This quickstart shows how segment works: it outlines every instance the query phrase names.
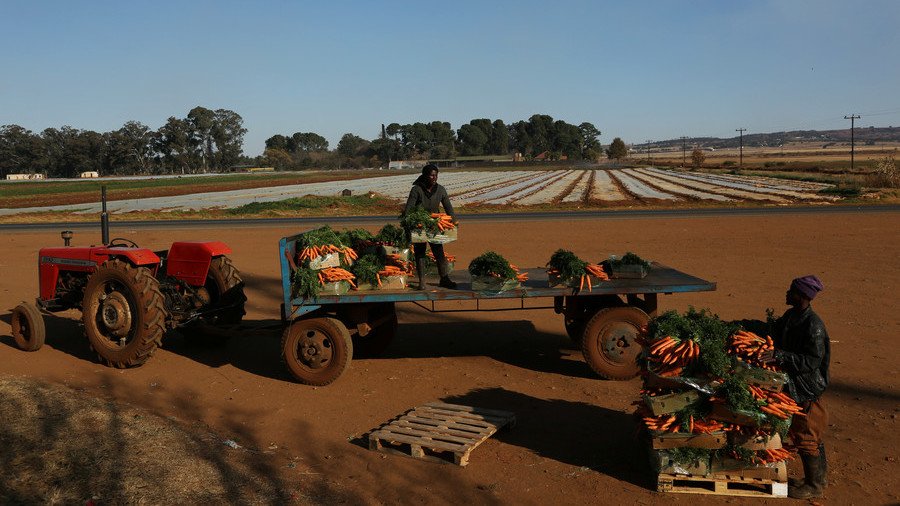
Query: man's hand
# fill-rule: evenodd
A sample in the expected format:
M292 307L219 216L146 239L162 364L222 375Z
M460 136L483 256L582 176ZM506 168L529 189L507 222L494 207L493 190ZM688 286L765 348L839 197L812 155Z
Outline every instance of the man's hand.
M759 355L759 359L762 363L766 364L770 364L775 362L775 350L765 350Z

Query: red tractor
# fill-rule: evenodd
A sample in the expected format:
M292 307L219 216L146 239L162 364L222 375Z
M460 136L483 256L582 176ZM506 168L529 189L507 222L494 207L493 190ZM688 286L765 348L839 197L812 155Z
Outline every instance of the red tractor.
M244 313L243 281L227 255L232 250L222 242L174 242L168 251L155 251L139 247L129 239L115 238L110 241L104 186L102 194L101 230L103 246L71 247L72 231L62 231L63 247L42 248L38 255L40 295L34 304L24 302L13 310L11 319L12 333L17 346L26 351L36 351L44 344L45 330L41 311L52 312L81 309L85 336L102 363L120 368L142 365L154 353L167 330L202 323L216 325L240 323Z

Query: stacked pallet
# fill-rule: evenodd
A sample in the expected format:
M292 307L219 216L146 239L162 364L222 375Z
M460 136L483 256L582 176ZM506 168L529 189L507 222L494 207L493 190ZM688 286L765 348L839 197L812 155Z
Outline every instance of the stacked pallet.
M781 446L792 416L800 409L783 391L787 377L760 359L771 346L771 341L740 329L706 312L690 310L682 315L671 311L651 320L647 328L642 359L644 365L642 399L636 402L636 415L650 454L651 467L656 474L657 491L663 492L772 497L784 497L787 493L786 459L792 458L792 454Z

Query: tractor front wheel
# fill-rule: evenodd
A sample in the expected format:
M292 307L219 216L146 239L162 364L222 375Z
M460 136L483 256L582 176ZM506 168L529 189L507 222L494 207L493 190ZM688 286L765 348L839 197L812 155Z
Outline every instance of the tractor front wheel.
M290 373L300 382L307 385L322 386L332 383L348 368L353 354L353 345L348 329L340 320L328 317L295 320L285 329L282 339L282 358Z
M158 281L147 268L133 266L118 258L103 263L90 277L84 291L82 320L88 341L102 362L112 367L122 368L140 365L147 361L161 343L165 327L166 312Z
M34 304L23 302L13 309L11 317L11 325L13 338L17 346L24 351L36 351L41 348L45 340L45 327L43 318L39 310Z

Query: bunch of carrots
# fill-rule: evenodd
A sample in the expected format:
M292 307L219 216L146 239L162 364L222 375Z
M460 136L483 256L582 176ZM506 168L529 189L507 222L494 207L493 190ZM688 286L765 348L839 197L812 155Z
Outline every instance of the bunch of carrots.
M785 420L793 415L800 416L805 416L802 412L802 410L791 397L781 392L773 392L751 385L749 387L750 391L756 400L764 403L759 409L765 413L770 414L780 419Z
M759 450L756 454L756 460L757 460L765 464L778 462L789 459L794 459L794 455L789 450L782 448L778 449L771 449Z
M386 265L382 270L377 273L376 277L378 286L382 286L381 278L384 277L399 276L407 274L407 272L399 267L391 265Z
M676 415L661 415L655 417L651 416L642 418L645 425L649 430L657 432L670 432L674 433L679 432L679 423Z
M353 281L355 278L353 274L343 268L337 267L332 267L317 271L319 281L323 286L327 283L332 283L342 281L347 281L351 286L356 287L356 285Z
M691 362L699 357L700 351L700 346L692 339L679 340L671 336L667 336L657 340L650 345L649 352L649 360L656 363L659 366L657 374L663 377L677 376L682 373L683 368Z
M399 254L388 254L386 257L386 261L388 266L398 268L404 272L404 273L411 274L414 272L414 266L412 262L403 260Z
M592 291L591 275L599 279L597 280L604 281L610 280L608 276L600 265L596 264L587 264L585 267L585 273L581 275L578 291L582 291L586 283L588 291Z
M510 267L515 271L516 275L516 280L521 283L528 280L528 274L527 272L521 273L520 272L518 267L514 265L510 264Z
M774 371L779 370L775 365L762 362L761 356L765 351L774 350L774 344L770 336L764 338L752 332L741 330L731 336L731 340L729 352L735 355L741 360L753 366Z
M339 253L343 258L345 263L352 264L358 257L357 253L350 247L340 247L330 244L329 245L315 246L311 246L303 249L298 256L298 263L301 263L305 260L312 260L318 257L327 255L333 253Z
M682 425L679 421L678 416L673 414L665 414L658 416L646 416L642 418L645 425L650 431L661 432L677 433L681 432ZM695 419L692 414L688 419L688 428L687 433L698 434L708 434L722 430L724 426L720 422L713 420L705 421L707 420Z
M432 213L430 218L436 219L438 228L442 232L457 227L450 215L443 213Z

